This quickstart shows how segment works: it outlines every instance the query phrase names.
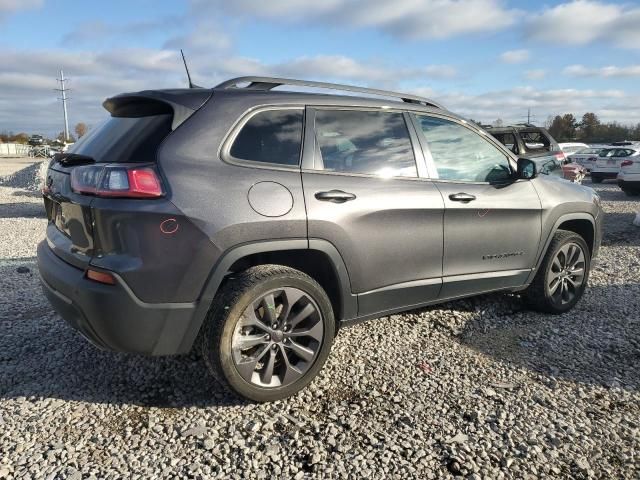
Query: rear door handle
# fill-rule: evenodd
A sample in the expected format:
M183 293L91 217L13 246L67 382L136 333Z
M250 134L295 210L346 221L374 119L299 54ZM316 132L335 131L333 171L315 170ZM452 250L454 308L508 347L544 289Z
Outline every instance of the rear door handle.
M329 191L323 191L315 193L315 198L321 201L328 201L334 203L343 203L347 201L354 200L357 195L339 190L331 190Z
M467 203L476 199L477 198L473 195L462 192L454 194L450 194L449 197L450 200L460 202Z

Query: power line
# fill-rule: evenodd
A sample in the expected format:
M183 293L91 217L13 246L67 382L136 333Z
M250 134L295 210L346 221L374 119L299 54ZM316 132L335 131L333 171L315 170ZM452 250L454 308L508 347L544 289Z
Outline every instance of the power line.
M69 139L69 126L68 121L67 102L68 98L65 93L69 91L66 87L65 83L68 79L65 79L63 70L61 68L60 73L60 77L56 81L60 82L61 88L54 90L61 92L61 97L58 99L62 100L64 119L64 142L67 142Z

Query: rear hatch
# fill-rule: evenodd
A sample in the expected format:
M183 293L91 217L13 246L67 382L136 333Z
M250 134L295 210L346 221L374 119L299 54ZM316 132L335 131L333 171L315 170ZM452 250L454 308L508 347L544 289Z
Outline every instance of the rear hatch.
M92 207L101 200L89 191L72 188L72 175L75 169L77 178L82 171L81 180L85 182L92 180L93 172L102 172L102 166L109 168L120 165L130 168L132 164L155 169L157 148L171 131L183 122L210 97L211 91L204 90L188 95L178 95L177 91L142 92L135 94L125 94L106 100L103 105L113 116L91 130L65 153L57 155L50 162L43 192L45 208L49 222L46 235L48 245L58 257L79 268L85 268L96 254L100 253L101 241L95 230L97 212Z

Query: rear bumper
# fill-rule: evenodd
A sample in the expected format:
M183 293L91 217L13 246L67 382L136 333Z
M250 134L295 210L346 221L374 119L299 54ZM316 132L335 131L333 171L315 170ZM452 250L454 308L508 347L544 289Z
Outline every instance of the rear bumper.
M197 303L179 303L151 304L140 301L119 276L116 285L106 285L86 279L83 271L65 262L55 255L45 241L38 245L37 254L39 270L45 294L56 311L74 328L95 345L103 349L121 352L139 353L151 355L166 355L186 353L190 350L193 340L193 331L189 328L196 311Z

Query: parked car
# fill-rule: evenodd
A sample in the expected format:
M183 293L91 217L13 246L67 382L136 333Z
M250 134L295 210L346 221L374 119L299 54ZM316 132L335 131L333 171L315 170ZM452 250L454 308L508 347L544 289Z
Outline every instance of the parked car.
M640 195L640 155L635 155L622 160L620 170L617 176L617 182L623 192L629 196L636 196Z
M557 176L573 181L580 181L586 173L581 166L567 162L567 158L557 142L553 138L546 129L530 124L517 124L517 125L497 127L485 126L486 130L497 139L517 156L531 159L536 162L540 173Z
M566 142L564 143L559 143L560 148L566 156L568 156L578 151L589 147L586 143L572 142Z
M238 394L258 402L285 398L307 385L321 369L339 327L423 306L492 291L519 292L532 308L557 314L571 310L583 295L592 263L601 244L603 214L597 194L591 188L538 175L538 163L515 155L482 129L423 97L341 85L262 77L241 77L210 88L146 91L118 95L103 102L111 117L102 127L92 129L68 151L51 161L43 194L48 220L45 239L38 247L38 265L46 296L61 316L95 345L110 350L158 355L180 354L198 348L212 375ZM331 90L332 96L272 89L289 86ZM363 98L337 93L341 91L385 98Z
M28 144L32 146L40 146L45 144L46 143L44 137L41 135L34 134L36 135L31 135L28 140Z
M630 159L634 160L638 158L640 150L627 147L623 148L616 147L614 148L606 148L601 150L596 160L595 166L591 169L591 180L595 183L600 183L606 179L616 179L624 161Z
M577 151L574 153L569 155L568 159L572 162L582 166L586 168L589 173L595 164L598 155L603 147L589 147Z

